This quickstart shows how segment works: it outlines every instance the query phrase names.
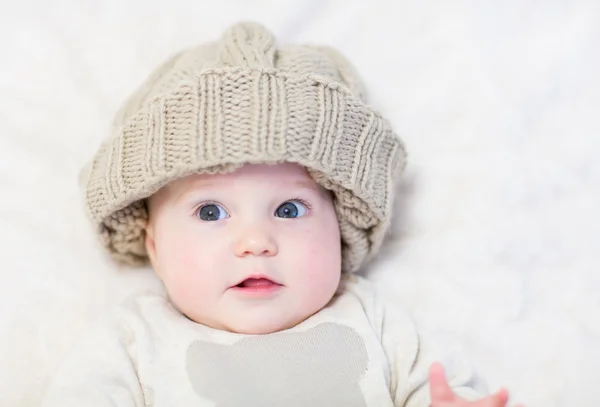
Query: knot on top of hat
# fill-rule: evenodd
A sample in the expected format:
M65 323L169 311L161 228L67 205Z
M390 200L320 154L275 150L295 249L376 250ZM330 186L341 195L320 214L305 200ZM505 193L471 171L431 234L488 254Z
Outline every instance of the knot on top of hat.
M242 22L234 25L225 31L222 37L219 52L219 60L225 66L238 66L250 68L274 68L275 39L272 33L263 26L257 23L249 22Z

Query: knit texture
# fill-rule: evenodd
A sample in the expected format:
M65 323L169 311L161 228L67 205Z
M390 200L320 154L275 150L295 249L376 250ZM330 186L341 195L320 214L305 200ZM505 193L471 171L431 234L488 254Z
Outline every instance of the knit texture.
M134 92L116 114L112 136L102 144L82 174L85 199L90 217L97 227L103 244L117 261L133 266L148 262L144 244L144 227L148 218L145 199L173 180L195 173L215 173L232 171L245 164L293 162L305 166L315 180L333 193L342 239L342 267L344 271L356 271L368 256L377 252L389 223L395 182L405 166L405 152L401 140L395 135L387 121L366 104L364 89L354 69L343 56L332 48L296 45L276 47L273 34L257 23L238 23L228 29L218 41L182 51L165 62Z

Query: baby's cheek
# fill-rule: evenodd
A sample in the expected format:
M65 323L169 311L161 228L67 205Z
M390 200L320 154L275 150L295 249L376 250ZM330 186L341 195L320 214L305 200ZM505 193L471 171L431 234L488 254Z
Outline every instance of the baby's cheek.
M302 273L308 285L312 286L316 294L327 293L331 290L335 290L339 282L341 258L339 242L332 238L325 238L325 236L320 236L314 235L306 240L305 255L299 259L302 265Z
M166 277L164 282L172 299L181 306L185 304L191 305L201 299L206 297L206 291L210 289L211 282L210 273L211 268L209 264L205 264L202 262L212 258L197 248L200 247L189 240L181 239L177 241L172 241L166 248L165 254L166 264L162 265L167 268Z
M207 309L209 304L214 300L216 290L210 285L215 283L210 279L208 274L201 271L196 273L189 269L183 272L171 276L170 282L165 284L170 297L179 310L193 320L199 320L199 313L202 314L203 310Z
M310 258L313 262L322 263L320 267L335 267L335 264L341 261L341 244L339 234L337 230L333 231L328 228L322 228L324 229L317 230L309 234L306 240L311 254Z

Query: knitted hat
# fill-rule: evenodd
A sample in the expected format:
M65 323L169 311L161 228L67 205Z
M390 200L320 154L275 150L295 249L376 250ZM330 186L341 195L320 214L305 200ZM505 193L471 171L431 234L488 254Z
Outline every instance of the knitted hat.
M294 162L304 166L315 181L333 192L342 241L342 269L347 272L356 271L367 257L377 252L389 223L395 182L404 168L405 152L401 141L382 117L366 104L364 91L355 70L342 55L329 47L292 45L276 47L273 35L262 26L254 23L239 23L226 30L219 41L198 46L178 53L158 67L124 104L116 115L112 135L101 146L83 172L81 180L89 216L97 227L102 243L117 262L138 266L147 262L144 240L144 228L148 218L145 199L173 180L195 173L215 173L232 171L244 164Z

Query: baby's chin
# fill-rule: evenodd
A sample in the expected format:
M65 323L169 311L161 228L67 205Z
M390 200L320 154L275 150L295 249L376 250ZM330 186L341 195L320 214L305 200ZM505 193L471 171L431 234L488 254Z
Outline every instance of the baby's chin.
M274 333L289 329L303 322L308 317L304 316L305 317L296 318L288 320L280 320L269 318L264 318L261 320L255 320L247 319L243 321L231 321L230 323L225 325L225 330L238 334L257 335L262 335Z
M193 321L218 330L226 331L238 334L251 335L262 335L275 333L289 329L301 323L312 315L304 315L291 318L274 318L270 316L259 318L248 316L234 320L224 321L204 321L188 317Z

